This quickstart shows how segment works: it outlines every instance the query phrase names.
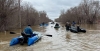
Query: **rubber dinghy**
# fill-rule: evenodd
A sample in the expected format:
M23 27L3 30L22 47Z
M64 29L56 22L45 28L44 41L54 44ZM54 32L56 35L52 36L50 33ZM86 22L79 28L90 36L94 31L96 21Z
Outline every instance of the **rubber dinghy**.
M82 28L76 27L71 26L70 31L74 33L76 33L81 32L86 33L86 30Z
M59 24L57 23L56 23L54 28L60 28Z
M74 33L78 33L77 28L72 26L71 25L70 31Z
M28 47L29 46L33 44L41 38L41 33L37 32L33 32L33 34L38 34L32 37L29 37L28 40L27 45L28 43ZM10 46L12 46L20 43L20 40L19 39L24 37L22 36L17 36L19 37L12 38L12 40L10 42Z
M60 26L56 26L53 28L60 28Z

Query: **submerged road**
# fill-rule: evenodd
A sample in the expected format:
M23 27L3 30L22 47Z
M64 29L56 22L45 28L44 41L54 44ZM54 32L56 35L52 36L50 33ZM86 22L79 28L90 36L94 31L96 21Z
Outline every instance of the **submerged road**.
M0 51L99 51L100 49L100 30L96 30L92 29L87 30L87 33L73 33L69 31L67 32L65 29L65 27L62 27L62 25L60 25L61 27L59 29L55 29L54 26L54 24L49 24L49 26L45 27L35 26L31 27L33 28L33 30L43 33L41 34L48 34L53 35L52 37L44 36L41 38L41 40L34 44L30 46L27 46L27 44L23 45L18 45L20 44L13 46L9 46L9 43L11 39L17 36L19 36L19 34L13 34L15 35L9 34L9 30L7 33L8 34L4 34L2 31L0 34ZM15 32L19 32L19 30L14 30Z

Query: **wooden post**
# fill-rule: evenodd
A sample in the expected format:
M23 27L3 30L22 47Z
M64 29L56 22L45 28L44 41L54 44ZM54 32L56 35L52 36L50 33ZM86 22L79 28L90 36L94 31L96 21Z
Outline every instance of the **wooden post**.
M6 32L5 30L5 34L6 36Z

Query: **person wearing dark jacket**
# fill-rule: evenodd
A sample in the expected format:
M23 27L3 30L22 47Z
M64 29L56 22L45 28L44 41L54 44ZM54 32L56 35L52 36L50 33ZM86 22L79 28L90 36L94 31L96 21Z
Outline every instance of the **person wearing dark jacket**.
M76 22L74 20L72 23L72 26L75 26Z
M66 27L66 31L69 31L70 26L71 26L69 22L67 22L65 26Z
M29 35L33 35L33 31L31 27L31 25L29 25L24 29L24 33Z
M79 25L77 25L77 31L80 32L81 30Z
M55 26L59 26L59 24L57 22Z

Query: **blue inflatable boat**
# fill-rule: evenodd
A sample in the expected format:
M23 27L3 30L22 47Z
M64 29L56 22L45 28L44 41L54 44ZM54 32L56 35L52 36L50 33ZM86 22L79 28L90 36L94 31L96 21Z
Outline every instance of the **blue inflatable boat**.
M37 34L35 36L31 37L28 38L28 43L27 41L28 46L32 45L33 44L41 38L41 34L38 32L33 32L33 34ZM19 36L14 38L10 41L10 46L12 46L20 43L20 40L18 39L23 38L23 36Z

